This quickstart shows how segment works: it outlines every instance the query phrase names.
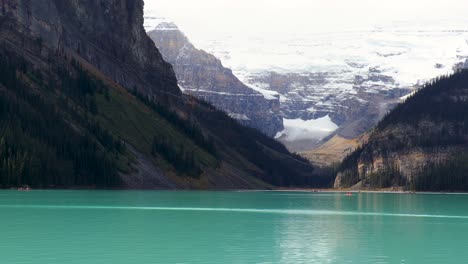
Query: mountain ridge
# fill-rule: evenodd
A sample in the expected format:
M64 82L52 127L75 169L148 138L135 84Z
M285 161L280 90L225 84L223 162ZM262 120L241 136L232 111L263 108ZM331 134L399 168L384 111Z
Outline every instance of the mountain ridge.
M185 94L189 94L211 103L218 108L225 111L232 117L236 119L243 124L258 129L268 136L273 137L283 129L283 122L278 112L280 107L279 97L267 99L260 93L242 83L232 72L229 68L224 67L219 59L212 55L202 50L197 49L174 23L159 19L163 22L155 22L155 27L147 32L156 45L159 49L165 59L173 65L181 88Z
M245 84L265 91L276 92L281 98L280 113L284 121L301 119L306 122L327 116L340 128L333 132L344 138L354 138L371 129L384 117L385 113L395 107L401 97L410 93L432 78L452 72L452 66L465 61L468 55L467 32L463 29L467 21L430 21L418 23L410 20L392 23L380 24L354 31L344 30L290 34L282 33L263 34L259 32L249 35L227 32L221 32L213 36L193 31L198 46L219 58ZM294 151L307 151L322 143L323 136L310 134L308 142L290 142L286 137L278 139ZM151 10L148 10L147 16L151 16Z
M409 97L386 116L369 135L368 141L347 157L340 167L335 183L336 188L357 186L355 188L383 188L395 186L402 186L408 189L426 191L464 191L468 190L467 145L468 132L467 127L468 70L459 69L455 74L438 78L428 84L413 95Z
M188 95L183 95L177 85L177 80L170 64L166 63L143 28L143 1L107 0L92 2L81 0L51 1L44 5L37 1L17 0L2 0L0 20L0 51L3 55L0 94L7 107L1 109L2 119L0 123L0 168L4 177L0 177L0 186L6 188L13 186L29 185L35 188L106 188L219 189L262 189L282 186L319 184L323 180L312 175L313 168L309 163L290 153L282 145L252 129L245 128L217 109Z

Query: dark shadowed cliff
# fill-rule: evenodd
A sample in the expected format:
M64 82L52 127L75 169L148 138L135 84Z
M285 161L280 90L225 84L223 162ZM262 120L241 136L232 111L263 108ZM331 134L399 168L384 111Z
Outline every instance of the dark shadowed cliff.
M74 0L31 1L27 0L0 0L0 7L0 112L0 187L27 185L46 188L57 187L177 188L270 188L274 186L291 186L320 184L322 180L312 176L312 167L305 161L289 153L282 145L254 130L242 126L222 112L209 105L180 92L172 67L166 63L143 28L143 0L102 0L96 1Z

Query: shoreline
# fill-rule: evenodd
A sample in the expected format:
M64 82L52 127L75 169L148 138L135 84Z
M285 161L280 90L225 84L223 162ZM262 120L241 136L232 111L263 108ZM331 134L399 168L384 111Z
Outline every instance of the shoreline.
M443 194L441 195L448 194L457 194L468 195L468 192L452 191L454 192L448 191L433 192L427 191L428 192L422 191L412 191L394 190L388 189L362 190L340 189L335 189L331 188L329 189L299 188L293 188L289 189L285 188L280 188L272 191L285 192L301 192L324 193L351 193L355 194L360 193L377 193L400 194Z
M454 192L446 191L435 192L413 191L409 191L390 189L374 189L360 190L324 188L288 188L266 189L131 189L109 188L101 188L103 189L95 188L40 188L36 189L30 188L26 189L20 188L6 188L4 189L0 189L0 191L17 191L21 192L40 191L145 191L168 192L195 192L199 191L202 192L293 192L316 193L349 193L353 194L366 193L398 194L418 194L461 195L468 195L468 192L452 191Z

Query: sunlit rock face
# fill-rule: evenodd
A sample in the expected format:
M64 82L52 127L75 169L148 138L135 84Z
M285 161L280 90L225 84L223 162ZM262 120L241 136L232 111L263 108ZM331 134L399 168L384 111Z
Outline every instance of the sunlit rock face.
M259 130L271 137L283 129L282 119L279 115L279 96L275 96L265 97L260 93L242 83L232 72L230 69L224 67L219 59L212 55L202 50L197 49L179 29L174 23L168 22L160 18L153 18L149 20L156 26L151 30L147 32L163 55L164 59L172 64L176 73L180 87L185 93L190 94L209 102L218 108L226 112L241 123Z

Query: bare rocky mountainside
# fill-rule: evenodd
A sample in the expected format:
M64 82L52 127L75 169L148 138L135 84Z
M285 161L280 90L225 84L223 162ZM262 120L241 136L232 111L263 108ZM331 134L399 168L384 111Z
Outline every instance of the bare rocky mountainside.
M279 96L270 98L266 98L260 93L245 85L234 75L230 69L223 67L221 61L212 55L202 50L196 49L174 23L162 21L154 28L147 33L155 43L166 61L170 62L173 66L180 86L184 93L193 95L212 104L216 107L228 113L229 116L236 119L243 124L258 129L268 136L273 137L279 132L283 130L282 118L279 114L280 107Z
M374 188L401 187L415 190L430 191L468 191L468 70L459 70L454 75L437 79L429 83L415 94L399 105L384 118L370 134L368 141L345 159L340 168L335 183L335 187Z
M20 33L30 34L39 39L52 50L63 52L72 52L82 58L121 85L129 88L136 87L146 94L165 93L178 96L180 93L170 65L164 61L158 50L154 49L154 45L144 34L144 29L140 26L143 22L143 3L138 1L13 1L4 0L2 4L5 18L14 19L24 30Z
M244 103L233 105L233 95L238 91L236 85L225 80L221 84L231 84L220 92L216 86L225 87L217 82L221 64L215 58L220 60L231 76L231 72L246 86L262 94L266 100L275 100L271 111L259 111L261 117L273 112L275 118L266 118L268 125L279 116L282 120L282 130L277 126L267 133L286 145L289 150L302 153L312 159L321 155L308 155L319 147L321 153L336 152L339 143L343 142L341 149L346 150L348 141L356 140L371 129L406 96L433 78L453 72L454 66L464 63L468 55L468 34L465 28L466 22L432 20L422 23L413 23L406 21L379 24L357 30L342 30L273 33L249 31L240 33L226 31L207 34L192 29L178 18L186 33L196 44L197 48L193 47L179 29L160 12L147 8L145 12L145 28L161 48L163 56L173 63L181 85L187 92L203 98L209 93L213 103L239 119L247 119L254 108L250 107L245 98L238 99ZM199 70L198 66L205 65L207 60L212 61L209 73ZM238 106L245 106L245 116L239 113ZM261 124L263 132L273 126ZM206 89L197 89L202 83ZM326 143L331 139L343 139ZM187 87L182 84L185 79ZM327 146L334 147L328 151Z
M322 167L332 167L340 163L342 160L367 141L368 135L364 134L354 139L349 139L342 137L338 135L334 135L331 139L328 140L323 144L313 150L300 153L304 157L313 162L313 164Z
M182 188L217 189L272 188L276 186L315 186L326 184L326 180L314 176L312 166L300 157L291 154L284 146L254 129L244 127L224 113L209 104L181 92L172 66L165 61L143 28L143 0L52 0L48 1L0 0L0 188L27 185L40 188L158 188L173 189ZM206 55L207 65L215 65L211 74L219 78L219 84L235 84L243 98L260 97L244 86L213 58ZM259 116L248 116L254 120L273 108L267 101L257 100L248 103ZM236 106L233 100L233 113L243 115L246 106Z

